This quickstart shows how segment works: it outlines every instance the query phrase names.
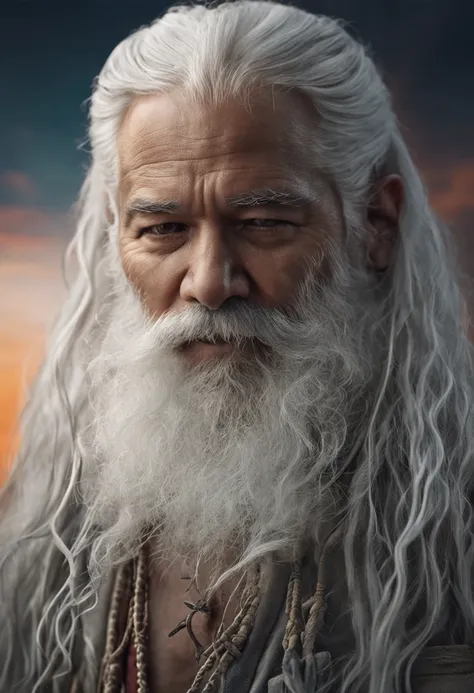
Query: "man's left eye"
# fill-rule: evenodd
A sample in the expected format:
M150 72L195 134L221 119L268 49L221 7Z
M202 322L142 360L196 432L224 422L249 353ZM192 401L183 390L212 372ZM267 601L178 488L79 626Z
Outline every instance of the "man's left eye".
M278 219L272 219L268 218L264 219L257 218L255 219L244 220L244 224L250 226L255 226L258 228L271 228L285 226L293 226L294 224L286 220Z

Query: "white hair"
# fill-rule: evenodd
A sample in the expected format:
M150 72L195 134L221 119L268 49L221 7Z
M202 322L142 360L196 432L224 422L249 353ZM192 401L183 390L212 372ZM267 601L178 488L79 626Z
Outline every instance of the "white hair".
M349 236L347 250L364 240L363 216L376 180L383 174L400 174L406 189L396 258L376 288L384 340L384 359L358 427L360 450L351 480L344 551L356 646L345 668L341 692L394 693L410 689L409 676L413 660L439 628L445 625L452 608L459 614L458 632L465 642L474 637L472 484L474 477L473 387L471 349L465 330L465 309L449 237L429 207L426 192L401 136L387 90L366 49L335 20L271 2L243 0L214 7L180 6L171 8L159 20L129 36L112 52L95 84L90 111L92 162L79 200L77 230L65 259L69 294L50 341L47 355L22 417L22 446L0 500L0 611L1 691L62 691L69 672L87 654L89 671L83 690L92 691L97 668L89 643L80 641L80 615L94 604L95 590L83 582L88 569L87 551L78 552L77 538L83 533L84 501L77 493L84 465L79 438L89 407L84 353L100 349L97 318L114 299L110 263L118 263L116 224L108 221L108 209L117 221L117 135L124 113L137 94L180 92L190 99L216 104L235 94L251 96L252 90L265 87L302 94L314 106L315 124L311 131L293 124L302 144L338 188ZM346 430L341 425L332 453L347 449ZM252 546L253 557L268 551L268 541ZM369 337L368 321L361 321L360 328Z

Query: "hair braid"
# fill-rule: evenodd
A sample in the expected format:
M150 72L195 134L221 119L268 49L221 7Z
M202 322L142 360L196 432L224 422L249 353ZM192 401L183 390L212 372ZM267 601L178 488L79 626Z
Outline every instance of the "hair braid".
M313 653L316 636L320 631L324 623L325 607L326 571L326 562L327 556L336 543L343 536L344 524L342 521L333 529L327 538L323 546L319 560L316 590L313 596L308 618L302 636L303 656Z
M301 597L301 565L300 561L294 561L292 573L289 581L286 606L286 610L288 617L283 643L284 650L299 650L301 646L301 639L304 626Z
M148 554L146 546L142 546L135 561L135 567L134 604L133 611L133 636L136 654L137 684L137 693L149 693L147 670L148 669L147 652L148 599Z
M112 594L107 627L106 645L99 678L99 693L120 693L122 674L122 668L121 657L130 639L132 626L131 619L132 586L133 582L132 567L129 562L118 569ZM129 604L126 627L120 640L121 620L121 612L124 602Z

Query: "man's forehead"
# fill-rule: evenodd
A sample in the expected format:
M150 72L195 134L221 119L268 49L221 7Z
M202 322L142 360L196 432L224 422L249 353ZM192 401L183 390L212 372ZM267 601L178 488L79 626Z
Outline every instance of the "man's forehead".
M265 89L256 96L246 100L238 96L228 98L219 103L207 103L203 100L187 99L184 94L174 91L167 93L154 93L135 97L127 109L120 126L121 131L146 131L152 122L155 127L182 129L195 126L198 131L212 131L216 123L224 127L232 122L237 122L240 127L248 127L252 130L260 125L266 127L271 124L285 123L288 118L292 118L296 113L302 118L308 118L308 107L302 96L291 93L273 92ZM310 117L311 123L315 124L316 114L314 110Z
M211 107L196 103L186 104L181 96L172 95L150 95L138 98L129 108L119 131L118 150L122 177L154 163L165 164L208 159L226 159L245 155L258 161L264 159L270 165L279 163L284 159L295 160L299 154L294 131L291 125L295 115L289 111L287 102L271 104L264 100L252 105L250 112L241 101L230 101L218 107Z

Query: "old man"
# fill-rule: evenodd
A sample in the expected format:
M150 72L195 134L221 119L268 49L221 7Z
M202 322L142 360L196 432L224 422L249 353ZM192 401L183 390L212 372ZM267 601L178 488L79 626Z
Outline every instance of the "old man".
M91 163L78 206L76 232L65 261L69 292L23 417L22 445L0 503L0 690L4 693L209 693L465 693L474 691L473 504L474 457L473 368L458 277L448 237L428 205L425 191L401 136L387 90L365 49L336 21L276 3L244 1L213 6L178 6L122 42L110 55L94 87L90 114Z

